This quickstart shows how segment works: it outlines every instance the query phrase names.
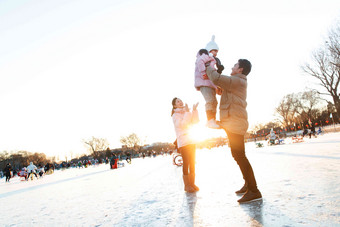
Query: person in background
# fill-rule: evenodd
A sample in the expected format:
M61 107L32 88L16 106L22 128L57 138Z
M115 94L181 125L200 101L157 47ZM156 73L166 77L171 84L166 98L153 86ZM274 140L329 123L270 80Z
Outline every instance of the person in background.
M27 166L27 170L28 174L27 179L28 180L31 174L34 174L38 180L38 177L36 173L37 167L32 163L34 162L30 162L30 164L31 165Z
M44 173L44 168L40 165L37 171L39 175L39 177L42 177L43 176L45 172Z
M11 177L11 175L12 167L10 163L7 163L7 164L4 169L5 176L6 178L6 182L9 182Z

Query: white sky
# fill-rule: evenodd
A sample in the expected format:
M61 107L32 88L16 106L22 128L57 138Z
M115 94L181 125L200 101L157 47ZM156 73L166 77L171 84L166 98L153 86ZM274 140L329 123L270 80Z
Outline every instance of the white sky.
M328 31L340 15L340 0L260 1L244 0L240 1L224 0L157 1L97 0L20 1L0 0L0 151L25 150L49 154L81 153L86 150L81 141L92 136L108 138L111 148L120 147L119 137L135 132L148 143L173 141L175 136L170 115L172 97L179 97L190 105L198 101L201 123L205 123L204 101L202 95L194 89L194 64L197 51L209 42L213 33L220 48L218 56L226 68L223 74L229 74L231 66L240 58L248 58L254 66L248 78L248 112L250 125L267 122L273 119L274 109L283 96L289 93L302 91L313 84L309 77L303 76L299 66L309 60L312 51L323 44Z

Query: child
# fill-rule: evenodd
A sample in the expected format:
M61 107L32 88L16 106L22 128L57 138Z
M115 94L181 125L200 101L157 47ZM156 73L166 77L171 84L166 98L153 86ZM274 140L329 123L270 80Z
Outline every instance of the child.
M207 126L211 128L219 129L220 127L216 122L217 103L216 94L221 95L222 91L220 88L215 85L210 81L206 75L206 66L208 65L214 67L216 64L217 72L222 73L224 68L219 59L216 57L219 49L217 45L214 40L216 36L212 36L212 40L206 45L206 49L202 49L197 53L195 67L195 88L201 92L206 102L205 106L207 118L208 122L207 121Z

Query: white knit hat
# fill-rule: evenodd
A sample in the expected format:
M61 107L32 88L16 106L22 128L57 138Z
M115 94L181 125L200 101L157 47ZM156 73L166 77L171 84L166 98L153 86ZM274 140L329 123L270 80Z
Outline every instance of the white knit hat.
M208 43L207 44L205 50L206 48L209 53L211 50L219 50L219 49L216 43L215 42L215 35L213 35L211 41Z

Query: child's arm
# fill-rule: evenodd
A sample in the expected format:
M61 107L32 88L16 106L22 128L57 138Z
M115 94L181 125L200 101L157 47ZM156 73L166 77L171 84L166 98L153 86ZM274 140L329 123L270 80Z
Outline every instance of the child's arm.
M213 58L217 61L216 62L217 71L220 75L224 69L224 66L222 65L220 60L218 59L220 58L215 57Z
M201 74L203 78L203 79L207 80L209 79L207 75L206 74L206 67L208 66L215 67L213 66L217 63L216 62L214 58L204 54L203 54L198 58L197 67L198 65L198 69Z
M203 57L203 55L201 56L197 59L197 66L199 71L202 75L205 74L206 68L206 62L207 64L206 58Z

